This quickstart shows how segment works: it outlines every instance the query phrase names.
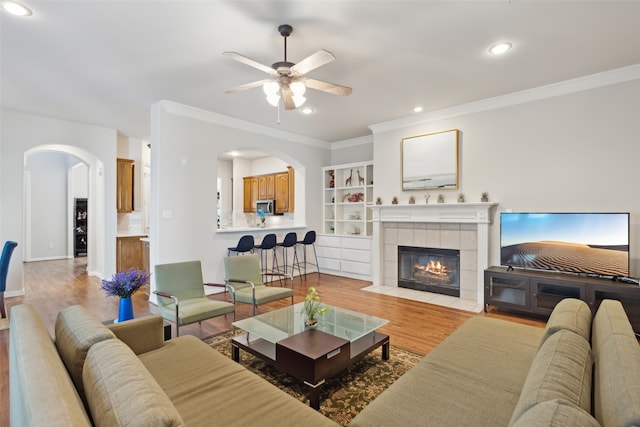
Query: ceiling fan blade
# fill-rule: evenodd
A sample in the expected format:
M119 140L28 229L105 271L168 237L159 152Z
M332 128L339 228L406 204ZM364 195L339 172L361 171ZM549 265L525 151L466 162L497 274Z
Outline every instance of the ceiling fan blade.
M291 71L294 75L299 76L303 75L311 71L335 60L335 56L330 52L325 50L319 50L319 51L309 56L291 67Z
M223 52L223 55L262 71L274 77L278 75L277 71L271 67L260 63L252 59L238 53L234 52Z
M256 81L233 87L225 90L226 91L223 92L228 94L257 87L261 86L266 82L272 81L272 79L263 79L265 80Z
M293 95L289 87L284 85L281 88L281 93L283 101L285 108L285 110L292 110L296 108L292 97Z
M306 87L317 90L333 94L335 95L346 96L350 95L352 92L352 88L328 82L308 78L304 78L300 80L303 81Z

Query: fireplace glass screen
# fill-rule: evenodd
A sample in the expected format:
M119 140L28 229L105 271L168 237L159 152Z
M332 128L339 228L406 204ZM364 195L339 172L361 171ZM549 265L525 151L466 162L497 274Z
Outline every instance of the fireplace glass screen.
M437 293L459 297L459 251L450 249L398 246L398 286L406 288Z

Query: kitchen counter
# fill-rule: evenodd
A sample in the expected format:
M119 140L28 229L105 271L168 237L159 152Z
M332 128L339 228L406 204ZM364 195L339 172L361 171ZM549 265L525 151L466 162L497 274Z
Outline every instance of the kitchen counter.
M240 232L245 233L271 232L285 230L291 230L306 229L308 226L282 225L276 226L268 226L264 228L258 227L248 227L226 228L216 229L215 232L217 234L232 233L236 233Z
M119 231L118 230L116 238L137 237L145 238L149 236L148 235L147 233L139 232Z

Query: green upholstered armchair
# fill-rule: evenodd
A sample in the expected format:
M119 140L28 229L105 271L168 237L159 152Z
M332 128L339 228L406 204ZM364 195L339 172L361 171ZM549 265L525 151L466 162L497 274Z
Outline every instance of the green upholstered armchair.
M158 301L158 308L163 318L176 324L176 336L179 336L179 327L188 324L231 313L235 321L235 305L229 302L212 300L205 296L201 264L199 260L177 263L155 265L155 277L156 289L154 293L159 296Z
M231 295L233 302L238 302L251 304L253 308L253 315L255 316L257 306L280 299L290 297L292 305L294 300L293 279L291 275L279 273L262 273L258 253L249 255L226 257L224 261L226 278L225 283ZM272 276L283 277L290 280L290 287L284 287L268 286L263 283L263 276Z

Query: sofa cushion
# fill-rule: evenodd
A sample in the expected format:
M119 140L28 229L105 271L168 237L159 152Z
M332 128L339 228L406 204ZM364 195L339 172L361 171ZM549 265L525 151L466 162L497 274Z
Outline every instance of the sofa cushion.
M94 422L98 427L103 426L181 426L185 425L180 415L166 394L129 347L117 339L101 341L90 348L84 365L83 378L87 399Z
M140 355L140 360L167 394L182 416L188 426L275 426L282 427L292 426L318 427L323 426L334 427L338 426L333 421L248 370L240 364L216 351L194 336L185 335L166 342L161 348Z
M86 402L83 389L82 374L83 367L88 350L94 344L103 340L115 338L115 335L106 326L90 315L84 307L78 305L74 305L66 308L58 313L55 325L55 329L56 347L82 399Z
M612 300L603 300L594 318L593 331L593 351L595 363L594 378L594 413L599 422L604 426L640 426L640 348L624 310L620 302Z
M600 427L600 424L591 415L575 405L566 401L558 399L555 399L537 404L527 410L513 425L513 427Z
M10 320L9 364L10 414L10 426L78 426L89 427L91 424L82 402L49 334L46 326L33 306L27 304L12 306ZM3 385L2 389L5 393L8 389Z
M546 324L545 331L540 343L540 346L553 334L561 330L567 329L581 336L588 341L590 340L591 324L592 320L591 311L588 305L582 300L570 298L565 298L558 303L554 308Z
M468 320L428 354L415 366L402 376L361 411L351 423L350 427L396 426L412 426L429 425L441 427L477 426L506 426L509 422L527 376L527 372L536 354L537 347L543 332L543 328L492 318L477 316Z
M560 330L547 339L537 353L530 368L519 399L511 418L511 426L530 408L537 404L548 400L559 399L568 401L589 412L591 407L592 359L589 343L582 337L568 330Z

